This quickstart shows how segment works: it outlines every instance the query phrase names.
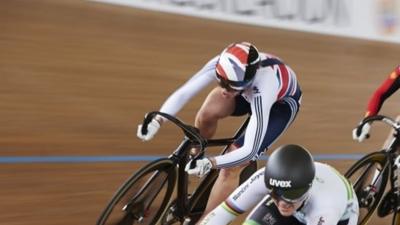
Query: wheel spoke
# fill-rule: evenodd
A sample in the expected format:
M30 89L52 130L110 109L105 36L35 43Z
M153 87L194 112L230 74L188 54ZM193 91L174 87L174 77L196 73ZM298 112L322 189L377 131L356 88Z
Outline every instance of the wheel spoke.
M155 224L168 203L173 191L176 179L176 173L174 169L174 165L170 159L163 159L150 163L141 169L125 182L115 194L106 208L101 215L96 225L121 225L144 224Z
M352 183L358 199L360 211L358 224L362 225L366 224L377 207L380 201L385 190L386 185L388 181L389 174L389 170L388 166L387 157L384 153L376 152L377 153L372 153L364 157L351 166L349 170L346 172L346 176Z

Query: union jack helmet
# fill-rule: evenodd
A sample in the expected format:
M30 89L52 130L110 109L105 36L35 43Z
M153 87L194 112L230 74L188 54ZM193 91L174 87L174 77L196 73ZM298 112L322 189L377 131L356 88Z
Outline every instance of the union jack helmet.
M253 80L260 63L260 58L259 53L256 47L250 43L246 42L240 42L231 44L226 48L223 51L220 55L216 67L216 76L219 83L223 88L230 90L240 91L244 89L250 85Z

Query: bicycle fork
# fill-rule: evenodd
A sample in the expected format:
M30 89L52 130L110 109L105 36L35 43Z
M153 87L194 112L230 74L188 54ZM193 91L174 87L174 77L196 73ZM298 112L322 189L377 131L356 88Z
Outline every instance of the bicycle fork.
M174 202L170 204L165 216L165 220L166 224L171 224L178 221L185 225L185 220L191 220L186 216L189 214L188 199L188 185L189 181L188 175L185 171L185 167L187 162L189 161L187 153L185 153L179 157L173 156L173 160L178 164L178 177L176 190L177 196ZM188 149L189 141L183 143L187 146L182 149ZM181 160L181 156L187 159L185 160ZM177 154L183 154L182 153Z

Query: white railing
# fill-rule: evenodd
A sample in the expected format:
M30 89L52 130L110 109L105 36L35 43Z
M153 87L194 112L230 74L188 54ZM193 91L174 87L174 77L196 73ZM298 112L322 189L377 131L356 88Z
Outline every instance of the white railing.
M95 1L116 4L145 9L186 15L232 22L287 29L358 38L399 43L400 43L400 0L90 0Z

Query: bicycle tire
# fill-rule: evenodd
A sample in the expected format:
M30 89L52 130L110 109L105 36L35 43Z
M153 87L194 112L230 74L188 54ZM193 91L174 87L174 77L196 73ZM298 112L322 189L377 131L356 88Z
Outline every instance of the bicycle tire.
M367 155L362 158L352 165L349 169L345 174L345 177L349 179L352 183L358 199L360 210L358 225L363 225L367 224L370 218L374 212L382 198L388 181L390 169L389 164L390 163L387 154L383 152L375 152ZM356 173L365 168L366 168L360 175L358 178L353 176L358 174ZM374 173L373 177L373 181L367 181L367 179L371 177L371 173ZM362 216L361 209L362 211L365 207L366 211L366 215ZM356 178L356 182L353 182L352 178ZM365 187L361 185L368 185ZM374 166L376 163L376 167Z
M147 224L151 225L156 224L166 207L172 194L176 183L176 167L172 160L167 158L163 158L152 162L146 165L125 181L115 193L97 221L97 225L131 225L138 221L141 224ZM153 212L154 216L148 216ZM159 204L155 206L154 204Z

